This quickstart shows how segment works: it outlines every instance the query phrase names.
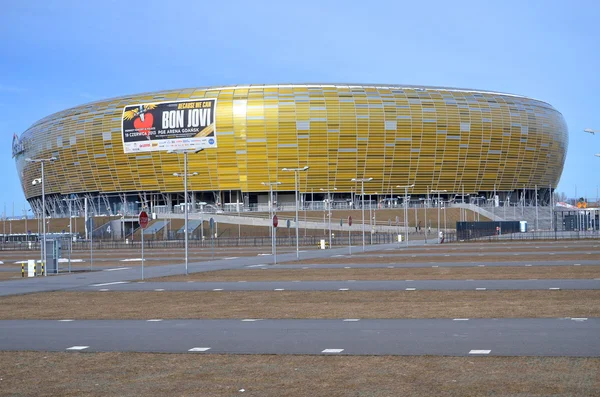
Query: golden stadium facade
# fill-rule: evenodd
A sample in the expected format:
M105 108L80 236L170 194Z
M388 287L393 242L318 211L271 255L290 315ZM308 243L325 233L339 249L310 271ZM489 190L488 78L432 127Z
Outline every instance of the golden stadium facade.
M194 88L164 91L119 97L95 102L58 112L38 121L13 141L13 153L24 193L32 206L40 208L41 187L30 182L40 176L40 164L25 161L30 159L56 157L57 161L45 165L45 195L52 205L60 207L65 198L88 197L111 212L121 203L150 200L156 204L170 204L182 201L183 181L172 173L183 173L183 156L162 151L125 153L122 132L124 108L133 104L152 104L172 101L216 99L214 135L218 145L188 156L188 173L199 173L187 181L193 199L222 204L239 201L249 205L270 190L264 183L279 181L279 192L294 192L294 174L281 169L309 166L308 170L299 174L299 190L302 195L333 189L338 197L350 197L361 190L353 178L373 178L365 187L365 193L383 196L403 192L396 186L415 185L408 191L413 197L426 195L431 190L446 190L445 197L457 194L491 197L494 192L509 200L517 201L519 191L529 194L536 188L547 193L556 188L563 169L568 143L567 127L561 114L547 103L522 96L477 90L422 86L339 84L282 84Z

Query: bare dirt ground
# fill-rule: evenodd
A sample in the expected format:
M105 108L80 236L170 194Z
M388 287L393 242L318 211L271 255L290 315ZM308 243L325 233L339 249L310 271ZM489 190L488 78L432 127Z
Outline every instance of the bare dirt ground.
M470 279L528 279L532 278L545 279L553 279L574 278L578 279L593 278L600 278L600 266L552 266L508 267L452 267L430 268L362 268L340 269L289 269L245 270L228 270L196 273L151 279L147 281L221 281L225 282L248 281L293 281L297 280L306 281L339 280L408 280L455 279L459 280Z
M600 389L600 358L528 357L474 357L334 356L214 355L126 353L68 353L0 352L0 395L5 396L167 396L288 396L478 396L486 395L555 396L594 396Z
M33 294L25 296L9 296L0 298L0 319L149 319L153 318L174 319L229 318L282 318L286 319L303 318L472 318L563 317L600 317L600 290L583 290L578 291L336 291L332 292L278 291L202 291L82 292L57 292Z

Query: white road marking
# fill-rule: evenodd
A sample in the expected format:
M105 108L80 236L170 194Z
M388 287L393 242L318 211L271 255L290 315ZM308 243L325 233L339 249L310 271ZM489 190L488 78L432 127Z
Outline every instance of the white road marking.
M274 289L274 291L284 291L284 289L282 288L277 288L279 289Z
M453 321L467 321L470 319L466 318L457 318L453 319Z
M481 264L479 265L477 266L479 267L484 267L486 266Z
M577 263L575 264L573 265L575 266L581 266L581 264Z
M61 322L72 322L75 320L71 319L62 319L57 321Z
M490 350L471 350L470 349L469 354L481 354L486 355L490 353L492 351Z
M140 258L130 258L121 260L119 261L123 262L127 262L142 261L142 259Z
M89 346L73 346L66 349L67 350L83 350L89 348Z
M259 264L255 265L251 265L247 266L249 268L259 267L263 267L267 265L264 264Z
M95 284L91 285L92 287L96 287L112 285L123 284L130 283L127 281L118 281L116 282L111 282L107 283Z
M253 322L260 321L263 319L243 319L240 321L245 322Z
M154 289L154 291L159 292L165 291L165 289Z
M344 267L344 269L350 269L352 267Z
M348 288L340 288L339 291L347 291L350 289Z
M388 268L394 268L394 266L388 266Z
M238 283L244 283L248 281L245 280L239 280Z
M103 271L111 272L109 271L114 271L125 270L130 269L130 267L121 267L123 268L118 268L106 269Z
M160 322L164 320L161 319L151 319L147 320L147 322Z
M104 292L108 291L110 290L105 288L104 289L100 289L97 291Z
M260 253L256 256L270 256L273 254L265 253Z
M223 291L223 289L213 289L213 291Z
M529 264L524 265L527 267L531 267L533 265Z
M60 263L68 263L69 261L69 259L67 258L59 258L58 261ZM85 262L81 259L71 259L70 263L80 263Z
M587 318L571 318L571 320L576 321L585 321L589 319Z
M347 280L347 282L356 282L356 280Z
M340 353L345 350L343 349L325 349L320 353Z
M344 257L344 255L332 255L334 256L330 256L333 257Z
M440 266L435 265L433 266L431 267L433 268L437 268Z
M415 280L404 280L408 282L412 282Z
M302 269L309 269L309 267L302 267Z
M356 322L361 320L359 319L345 319L342 321L347 322Z
M476 288L476 291L484 291L487 289L485 288Z
M550 287L549 290L560 290L560 288L558 287Z
M196 347L189 349L188 352L205 352L211 349L210 347Z
M404 290L409 291L414 291L417 289L415 288L407 288Z

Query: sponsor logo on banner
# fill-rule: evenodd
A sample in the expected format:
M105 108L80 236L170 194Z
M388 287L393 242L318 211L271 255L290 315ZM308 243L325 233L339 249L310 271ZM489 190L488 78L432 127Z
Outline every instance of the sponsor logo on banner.
M209 98L205 99L151 103L124 106L122 120L122 138L125 153L132 152L136 147L143 151L182 149L197 149L217 146L216 133L216 99Z
M12 147L12 156L13 158L24 151L24 147L23 143L19 138L17 134L13 134Z

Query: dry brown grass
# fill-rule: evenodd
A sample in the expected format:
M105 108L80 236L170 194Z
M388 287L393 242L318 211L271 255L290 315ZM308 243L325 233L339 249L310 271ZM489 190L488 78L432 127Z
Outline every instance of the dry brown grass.
M455 357L351 356L347 357L313 356L224 355L121 353L60 353L0 352L0 395L13 396L194 396L332 396L480 396L484 395L563 396L571 395L590 396L600 394L600 358L527 357Z
M336 280L398 280L467 279L528 279L532 278L545 279L571 279L600 278L600 266L552 266L508 267L466 267L416 268L361 268L339 269L323 269L319 268L305 269L229 270L195 273L186 276L180 275L152 279L148 281L220 281L224 282L249 281L292 281L296 280L309 281Z
M336 291L332 292L278 291L174 291L156 292L152 291L132 292L57 292L0 297L0 319L144 319L157 318L172 319L223 318L275 318L449 318L586 317L600 317L600 290L576 290L572 291Z

